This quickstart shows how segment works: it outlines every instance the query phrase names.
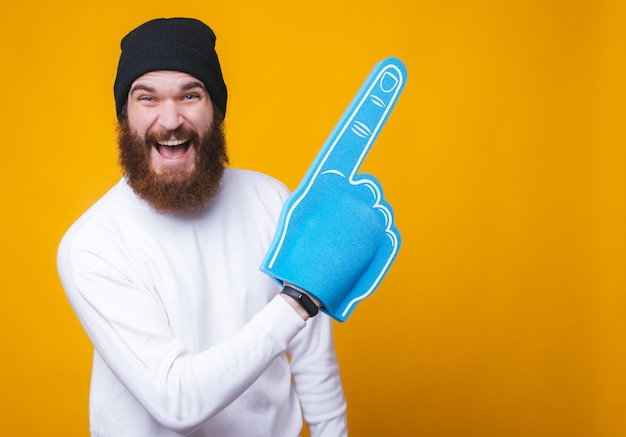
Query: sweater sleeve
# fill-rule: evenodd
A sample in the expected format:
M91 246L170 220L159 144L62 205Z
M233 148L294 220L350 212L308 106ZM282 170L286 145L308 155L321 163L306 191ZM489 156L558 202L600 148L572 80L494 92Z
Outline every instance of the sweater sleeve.
M347 436L346 405L332 335L332 321L326 314L320 313L315 317L308 320L306 328L299 333L290 344L289 350L293 378L302 407L304 417L312 437L327 436L334 436L343 437Z
M237 332L226 340L199 353L192 354L183 342L171 332L166 314L156 295L128 278L121 266L124 261L103 259L101 255L85 250L71 249L71 239L64 239L60 247L57 260L59 273L69 300L94 346L112 371L158 422L178 433L188 433L219 412L243 393L259 376L276 357L285 352L289 343L304 326L304 322L281 297L276 297Z

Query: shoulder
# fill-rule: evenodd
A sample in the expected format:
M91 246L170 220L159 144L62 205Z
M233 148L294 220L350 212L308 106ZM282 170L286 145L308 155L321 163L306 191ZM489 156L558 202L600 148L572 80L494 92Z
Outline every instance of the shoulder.
M259 172L248 170L228 168L225 172L222 184L222 194L232 197L236 197L240 200L245 200L250 201L256 199L268 203L278 202L282 205L290 193L287 187L280 181L268 175Z
M68 255L71 251L81 247L104 245L105 246L115 238L115 234L140 226L145 220L131 218L135 216L142 216L150 213L149 208L135 195L127 184L125 178L121 180L111 188L76 220L65 233L61 240L58 255Z
M280 181L266 174L255 171L242 169L228 168L225 172L223 184L225 186L248 187L255 187L260 189L273 190L288 193L287 187Z

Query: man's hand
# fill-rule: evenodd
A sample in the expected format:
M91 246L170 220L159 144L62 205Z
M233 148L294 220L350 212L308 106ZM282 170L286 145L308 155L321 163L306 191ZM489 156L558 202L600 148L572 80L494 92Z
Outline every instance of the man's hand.
M400 60L390 58L376 65L322 148L298 187L287 200L283 208L275 236L260 269L281 282L288 282L316 297L322 303L322 310L339 321L345 321L357 303L369 295L376 289L395 258L400 245L400 235L393 223L393 211L382 196L382 187L374 178L357 172L405 85L406 69Z

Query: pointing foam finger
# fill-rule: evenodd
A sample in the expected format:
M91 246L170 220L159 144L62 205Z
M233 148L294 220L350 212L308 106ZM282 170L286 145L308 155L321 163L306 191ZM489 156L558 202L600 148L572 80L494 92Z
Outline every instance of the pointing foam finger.
M387 119L405 85L406 79L406 69L403 63L397 58L388 58L377 64L361 87L326 141L310 169L311 183L318 175L330 172L340 174L351 179L358 170Z

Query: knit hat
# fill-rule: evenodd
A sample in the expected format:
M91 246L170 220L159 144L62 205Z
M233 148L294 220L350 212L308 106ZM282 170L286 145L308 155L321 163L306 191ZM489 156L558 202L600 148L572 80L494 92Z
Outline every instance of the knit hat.
M188 18L162 18L149 21L131 31L121 41L122 52L119 61L114 87L114 93L118 119L126 103L131 85L137 78L151 71L166 70L183 72L195 77L204 84L214 105L225 115L227 99L227 90L224 82L218 57L214 48L216 39L214 32L206 25L199 20Z

